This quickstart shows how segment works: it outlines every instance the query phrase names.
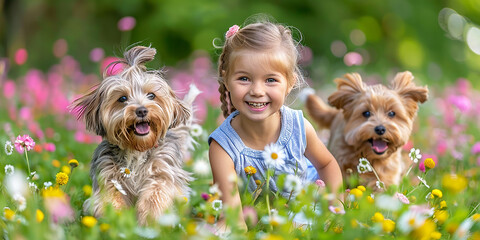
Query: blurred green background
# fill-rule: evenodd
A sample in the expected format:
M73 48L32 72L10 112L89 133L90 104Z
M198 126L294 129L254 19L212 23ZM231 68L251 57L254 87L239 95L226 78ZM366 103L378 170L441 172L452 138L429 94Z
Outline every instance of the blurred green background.
M467 42L467 30L474 27L477 31L480 23L480 0L373 0L369 1L347 0L330 1L326 0L221 0L147 0L141 1L117 0L0 0L1 13L0 22L0 57L9 59L8 78L15 79L33 67L45 71L60 60L53 55L53 44L60 39L65 39L68 46L67 54L79 61L83 72L99 73L98 65L89 59L90 50L102 47L106 56L113 55L121 56L122 51L131 44L137 43L154 46L158 50L156 66L174 66L190 57L195 50L206 50L214 62L219 53L211 44L215 38L223 39L224 32L234 24L242 25L247 18L257 13L266 13L277 21L297 28L301 34L301 43L311 49L314 57L303 64L308 76L312 79L314 87L320 87L319 83L328 82L345 72L360 71L367 75L389 76L398 71L411 70L421 83L439 86L449 84L460 78L467 78L474 84L480 80L480 39L478 31ZM117 27L118 20L126 16L132 16L137 22L131 31L121 32ZM28 61L19 67L12 61L16 51L24 47L28 52ZM358 52L361 57L361 65L346 64L345 53Z

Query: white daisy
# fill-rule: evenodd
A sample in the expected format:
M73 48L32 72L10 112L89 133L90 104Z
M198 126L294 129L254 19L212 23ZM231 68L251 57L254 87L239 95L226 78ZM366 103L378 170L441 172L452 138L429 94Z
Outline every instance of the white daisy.
M407 234L416 229L422 226L425 222L427 218L426 216L417 213L411 210L407 211L401 215L397 222L398 229L402 232Z
M13 166L8 164L5 166L5 173L6 175L10 175L14 174L15 170Z
M28 185L29 183L29 188L30 188L34 191L36 191L38 189L37 185L33 182L29 182Z
M25 210L26 209L26 205L27 203L25 198L20 194L16 194L12 197L13 199L16 203L18 206L18 210L21 211Z
M469 239L470 235L470 230L471 228L474 224L473 220L470 218L468 218L464 220L457 229L454 234L454 239L462 239L460 240L466 239L464 240Z
M190 134L194 137L198 137L202 135L203 131L203 129L201 125L197 124L192 124L190 130Z
M121 194L126 195L127 195L127 194L120 183L116 180L111 180L111 181L114 185L114 186Z
M203 176L207 176L210 174L211 170L210 166L208 162L204 160L196 160L193 165L193 172L198 175Z
M378 196L375 198L375 204L378 208L389 211L398 211L402 206L402 204L395 197L384 194Z
M302 189L302 183L299 177L295 175L287 175L286 177L285 184L285 188L287 192L292 192L293 190L293 194L296 195L300 193Z
M5 144L5 152L7 155L11 155L13 152L14 147L12 143L10 142L12 141L6 141Z
M412 148L410 151L409 156L410 158L414 163L418 163L418 159L419 161L422 157L422 155L420 153L420 149L418 149Z
M373 170L370 163L369 162L366 158L360 158L359 160L359 164L357 165L357 169L358 173L362 174L368 172L372 172Z
M223 208L223 204L222 200L216 199L218 200L214 200L212 203L212 208L216 211L218 211L222 209Z
M431 188L430 187L427 183L425 179L424 179L419 176L416 177L422 182L420 183L423 183L427 188Z
M48 181L49 182L44 182L44 188L47 189L47 188L52 186L53 185L52 182Z
M124 176L122 177L129 178L131 176L131 172L129 168L123 167L120 169L120 173Z
M180 217L174 213L166 213L162 215L157 219L157 220L160 225L165 226L169 226L173 227L177 225L179 223L180 219Z
M278 145L274 143L273 143L266 145L266 146L262 154L263 157L268 168L272 168L274 169L278 166L280 166L284 164L284 160L285 156L281 146Z
M219 188L218 183L217 185L216 183L212 185L209 189L209 193L213 195L218 194L220 197L222 194Z
M160 233L155 229L147 227L140 227L136 226L134 230L135 234L143 238L150 239L154 239L158 237Z
M385 189L385 185L384 182L380 181L376 181L376 184L377 188L381 189Z
M268 216L266 216L262 217L261 221L266 224L269 224L273 226L277 226L285 223L286 221L286 219L278 214L278 212L276 209L272 209L271 212L272 213Z

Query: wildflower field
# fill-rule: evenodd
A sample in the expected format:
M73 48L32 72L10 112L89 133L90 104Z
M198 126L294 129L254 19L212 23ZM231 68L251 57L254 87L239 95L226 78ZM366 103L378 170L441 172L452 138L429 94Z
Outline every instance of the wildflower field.
M100 219L82 212L82 204L92 193L89 165L93 152L102 139L84 130L85 126L68 111L68 104L102 79L98 72L83 72L80 62L74 57L67 54L67 41L61 39L52 44L57 63L44 71L31 67L25 69L29 54L28 49L19 49L11 60L0 59L0 145L4 148L0 153L0 236L5 239L279 239L480 239L480 118L480 93L474 79L457 78L442 86L420 80L419 85L429 85L429 100L420 106L411 139L403 149L413 163L400 185L382 189L380 178L378 188L372 189L356 184L357 179L348 181L349 189L344 189L343 206L330 205L333 195L327 191L322 180L302 187L293 176L280 176L277 185L291 192L291 197L285 198L272 193L259 195L241 191L243 210L249 231L245 232L235 228L236 212L223 206L217 186L213 185L208 158L207 136L219 125L220 106L215 75L215 65L207 54L196 52L186 64L165 67L166 77L181 98L188 90L189 83L194 83L202 92L196 99L195 123L191 133L197 143L185 163L185 167L196 179L190 183L192 191L188 198L181 198L161 217L145 226L137 225L134 208L118 211L109 207ZM90 61L100 70L116 59L99 47L89 53ZM229 232L217 231L216 224L221 215L225 216L227 223L231 227ZM358 174L373 171L367 159L360 159ZM345 65L358 63L357 55L343 54ZM334 87L316 91L325 98L332 92ZM12 78L9 72L22 68L24 73ZM249 176L256 173L256 168L248 167L244 170ZM297 101L291 107L303 110L303 104ZM258 182L259 188L264 187L264 182ZM323 137L323 132L319 130L319 136Z

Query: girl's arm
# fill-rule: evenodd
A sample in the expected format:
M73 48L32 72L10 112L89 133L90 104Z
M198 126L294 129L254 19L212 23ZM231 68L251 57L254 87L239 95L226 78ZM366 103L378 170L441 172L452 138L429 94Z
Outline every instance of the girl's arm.
M337 193L343 184L343 180L341 171L339 166L336 160L333 156L328 150L323 143L318 137L313 127L309 121L305 119L304 122L305 122L306 138L307 144L306 148L305 155L311 162L316 169L319 175L325 182L332 193Z
M212 171L213 178L214 184L218 184L220 190L222 194L220 198L225 206L238 209L238 227L247 230L247 228L242 212L242 206L240 197L237 185L235 180L237 176L232 159L230 157L220 145L214 140L210 143L209 154L209 158ZM218 224L219 226L225 223L223 218Z

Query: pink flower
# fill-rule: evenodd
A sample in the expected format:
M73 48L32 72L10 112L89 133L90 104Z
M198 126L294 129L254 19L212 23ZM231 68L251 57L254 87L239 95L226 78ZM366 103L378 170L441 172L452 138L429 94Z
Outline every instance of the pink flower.
M240 28L238 25L232 25L234 26L230 27L228 31L226 32L225 37L228 38L232 37Z
M70 222L74 220L75 213L74 212L69 203L70 199L66 194L63 196L45 197L44 203L46 208L50 214L51 218L54 223L61 223Z
M44 145L44 149L49 152L53 152L57 149L56 148L55 144L51 143L45 143Z
M254 207L248 206L244 206L242 212L243 210L243 213L244 219L252 225L256 225L258 221L258 215Z
M418 167L420 171L425 172L425 167L424 162L419 163L419 166Z
M118 29L121 31L129 31L131 30L135 27L136 23L136 19L130 16L129 16L121 18L118 22Z
M106 72L107 76L111 76L115 75L119 73L123 70L124 65L120 63L112 64L111 63L119 60L118 58L112 57L105 57L107 58L103 59L101 66L101 70ZM108 66L108 70L107 68Z
M202 199L204 199L206 201L210 198L209 194L205 193L202 193L201 195Z
M28 58L28 54L26 50L27 49L22 48L20 49L18 49L15 54L15 60L16 64L21 65L22 65L26 62Z
M471 107L471 102L469 98L465 96L461 95L457 96L458 95L450 95L448 98L448 102L449 102L455 106L461 111L459 112L465 113L469 111Z
M32 138L28 135L19 136L16 138L15 143L15 147L18 153L19 152L21 155L24 151L25 148L28 151L32 150L35 145L35 143Z
M480 152L480 142L476 142L473 146L471 150L472 154L479 154Z
M318 178L315 182L316 185L323 188L324 186L325 188L325 184L323 180L319 179Z
M343 208L332 206L334 205L330 205L328 208L332 213L337 214L345 214L345 210Z
M104 50L101 48L95 48L91 50L90 55L90 60L94 62L98 62L103 59L104 55Z
M5 98L10 99L15 95L15 91L16 87L15 82L10 80L5 81L3 88L4 92L4 94Z
M410 204L410 203L407 197L401 193L397 192L396 194L395 192L395 197L399 199L399 201L405 204Z
M344 61L345 65L349 66L360 65L361 65L363 61L363 56L356 52L348 52L344 57Z

